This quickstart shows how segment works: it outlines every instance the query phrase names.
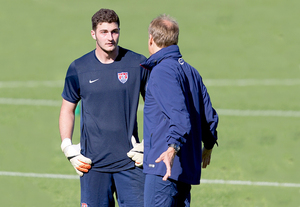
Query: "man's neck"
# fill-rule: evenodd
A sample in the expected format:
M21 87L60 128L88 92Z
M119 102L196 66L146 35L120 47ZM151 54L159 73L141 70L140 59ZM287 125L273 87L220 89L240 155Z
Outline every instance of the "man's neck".
M109 64L114 62L117 57L119 53L119 47L116 48L116 49L110 52L108 52L104 51L99 48L96 48L95 53L96 56L99 61L104 64Z

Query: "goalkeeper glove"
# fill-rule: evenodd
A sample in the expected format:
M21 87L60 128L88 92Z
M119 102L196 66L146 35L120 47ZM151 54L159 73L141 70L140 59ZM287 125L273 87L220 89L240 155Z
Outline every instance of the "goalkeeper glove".
M140 143L136 143L136 140L134 136L133 135L131 139L133 147L127 154L128 158L129 156L134 162L135 160L135 165L139 167L141 167L143 164L143 156L144 146L143 141Z
M88 158L80 154L80 143L76 145L73 145L70 138L66 138L62 141L61 146L61 148L65 155L71 163L75 169L78 175L83 176L83 173L87 173L91 167L92 161Z

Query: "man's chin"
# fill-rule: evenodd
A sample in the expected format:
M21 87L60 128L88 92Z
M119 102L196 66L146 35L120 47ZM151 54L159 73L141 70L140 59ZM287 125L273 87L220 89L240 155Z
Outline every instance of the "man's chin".
M117 47L116 46L113 46L109 47L103 48L103 51L107 53L111 53L115 51Z

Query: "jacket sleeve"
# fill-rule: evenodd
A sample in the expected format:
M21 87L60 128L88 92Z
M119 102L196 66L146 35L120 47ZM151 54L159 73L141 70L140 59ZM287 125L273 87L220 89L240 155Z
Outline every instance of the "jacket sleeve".
M216 145L217 143L217 138L218 140L217 131L217 127L219 119L218 115L214 108L213 109L212 105L209 94L208 95L207 89L201 79L200 85L201 84L202 99L203 105L202 114L202 140L206 149L212 149L215 143Z
M169 120L169 128L165 136L168 144L176 144L180 146L186 142L185 136L190 132L191 128L190 117L186 107L185 100L181 87L175 72L170 68L165 68L159 67L152 71L150 78L149 84L152 84L151 88L152 88L151 92L154 98L165 118Z

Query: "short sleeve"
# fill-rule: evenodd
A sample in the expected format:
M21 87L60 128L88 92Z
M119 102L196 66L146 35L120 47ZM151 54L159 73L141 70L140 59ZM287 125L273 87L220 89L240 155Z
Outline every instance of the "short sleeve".
M77 103L80 99L80 88L78 76L75 65L75 62L73 62L69 67L66 75L64 87L62 94L62 97L66 100L73 103Z

